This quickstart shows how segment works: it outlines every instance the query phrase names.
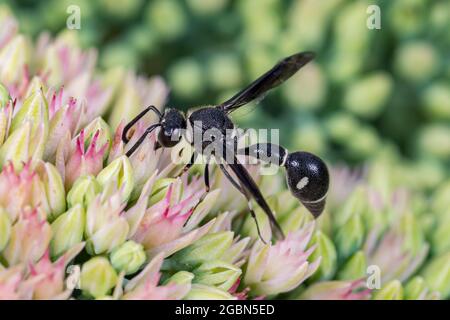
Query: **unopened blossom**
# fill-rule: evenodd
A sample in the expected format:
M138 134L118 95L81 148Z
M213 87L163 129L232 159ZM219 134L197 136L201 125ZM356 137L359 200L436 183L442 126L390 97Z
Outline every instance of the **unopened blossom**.
M46 141L48 137L49 126L48 121L48 108L46 99L41 87L33 90L22 103L15 103L14 108L14 115L10 120L10 124L2 123L8 126L1 130L7 130L8 135L0 149L0 164L3 165L8 161L12 161L16 167L20 167L22 164L30 159L42 159L44 153ZM7 108L2 111L7 113Z
M177 284L191 284L195 276L193 273L185 271L178 271L178 272L171 276L165 283L166 284L174 283Z
M308 287L305 291L301 293L298 299L305 300L365 300L369 299L371 294L371 290L366 287L365 281L360 279L361 280L349 281L327 281L315 283Z
M340 268L336 276L340 280L354 280L362 278L367 275L367 259L365 254L361 249L351 256Z
M196 276L195 277L194 282L212 286L214 286L225 291L229 290L234 284L242 274L242 270L239 268L229 263L223 261L217 260L212 260L214 261L209 261L202 264L197 268L193 271Z
M80 243L79 245L71 247L64 255L54 262L50 261L50 254L48 249L42 258L36 264L30 264L30 273L28 278L33 284L33 299L54 299L58 300L63 299L68 299L72 292L73 288L66 288L65 281L65 275L67 263L71 260L80 252L84 245Z
M114 269L106 258L101 256L97 256L92 258L88 261L84 263L81 270L80 285L81 288L86 295L91 296L95 298L99 298L104 296L110 292L112 288L116 285L117 279L117 275Z
M95 65L97 57L95 50L81 50L79 47L76 32L72 30L66 30L52 40L49 35L44 33L38 40L38 47L37 58L42 74L48 74L47 81L50 86L60 85L64 85L65 89L63 100L67 102L70 96L78 99L86 101L86 108L81 120L81 125L85 125L97 117L102 115L107 109L112 98L112 88L105 86L104 79L95 75L93 69Z
M185 225L188 218L200 215L208 211L208 207L210 207L214 198L204 199L203 207L196 207L203 192L201 191L191 192L196 189L187 185L182 192L183 186L180 180L170 185L164 198L146 210L139 222L138 227L132 237L133 240L142 244L150 256L155 255L160 252L164 252L168 255L185 247L202 237L212 227L213 220L198 228L194 225Z
M78 204L82 205L86 209L88 206L97 195L101 193L102 189L100 184L93 175L86 175L78 178L75 182L70 190L67 194L67 203L68 207L72 207Z
M0 252L1 252L8 242L10 237L11 229L11 222L9 216L6 212L1 206L0 208Z
M0 32L0 49L4 47L12 38L16 33L18 29L18 23L6 7L2 7L1 9L0 7L0 27L1 25Z
M22 80L23 73L30 61L30 45L29 41L24 35L19 34L12 37L0 50L0 60L2 63L0 66L0 82L4 83L14 91L18 90Z
M389 282L388 282L379 290L374 293L373 298L375 300L402 300L404 292L403 287L401 282L397 280L393 280Z
M441 255L434 257L426 266L423 272L424 279L428 285L431 290L438 291L443 299L447 299L450 295L450 251Z
M24 277L23 274L23 267L18 265L19 266L12 267L4 270L0 269L0 300L17 300L22 298L22 294L20 286Z
M86 248L90 254L97 254L109 252L116 247L125 241L129 230L129 226L123 214L124 205L122 201L123 197L122 191L118 190L109 197L105 192L97 196L89 205L86 210L86 219L85 234L87 238L87 244Z
M284 240L280 240L275 244L264 244L258 240L253 246L250 253L244 278L244 283L251 288L251 292L255 295L271 295L289 291L296 287L315 272L320 263L320 257L311 263L307 260L316 247L315 245L307 249L307 246L311 238L315 224L311 223L296 232L289 233Z
M193 284L191 289L185 298L187 300L236 300L238 299L228 292L215 287L202 284Z
M8 134L11 121L13 112L13 106L14 102L12 101L8 91L6 87L0 83L0 145L3 143Z
M193 268L205 262L221 259L230 248L233 243L234 233L231 231L221 231L223 232L210 233L204 236L186 248L176 253L174 257L175 261L187 268Z
M85 105L81 103L71 96L66 103L63 99L64 88L61 88L57 91L49 91L47 95L47 99L49 106L49 116L50 120L49 125L49 134L44 153L44 159L54 161L57 149L63 137L67 136L75 136L76 133L81 121L82 112L85 107Z
M66 189L70 189L77 178L87 175L95 175L99 173L103 166L103 157L108 147L108 143L99 144L98 142L100 134L100 130L95 131L91 137L87 137L83 128L75 139L70 142L67 135L61 142L57 152L56 161L58 169L64 178L64 182Z
M37 209L32 209L28 208L23 210L20 214L18 219L12 227L11 230L11 235L8 244L4 250L3 255L9 265L14 265L20 263L32 263L38 261L44 254L50 242L52 234L50 224L39 214Z
M134 187L134 173L129 160L127 156L123 156L118 158L112 162L107 166L99 172L96 178L100 185L104 188L111 186L115 189L120 190L121 200L123 202L127 202L130 197Z
M158 170L158 178L166 178L170 173L174 172L179 165L173 162L171 158L172 150L163 148L155 149L157 138L156 131L150 133L140 146L129 158L134 173L135 185L132 196L132 200L138 198L143 186L154 172ZM135 144L144 133L148 126L147 121L143 120L134 125L129 132L129 142L125 145L122 140L122 134L124 126L124 122L120 123L115 131L110 153L108 159L108 163L110 163L124 154Z
M24 163L31 159L36 160L41 159L43 154L45 141L45 134L43 125L38 125L33 133L33 123L31 120L27 120L11 134L0 148L0 164L4 165L9 161L13 163L16 168L20 169Z
M55 218L65 210L65 193L62 184L61 178L55 167L51 164L38 161L33 165L30 161L25 164L21 170L15 167L12 162L6 163L0 173L0 206L4 207L12 222L15 221L22 210L29 206L32 207L37 206L39 210L51 219Z
M334 244L328 236L322 231L318 230L313 236L311 243L315 248L314 252L310 255L312 260L316 260L321 259L317 270L312 277L313 280L327 280L332 279L336 271L337 267L337 254L336 249Z
M142 245L131 241L127 241L113 250L110 255L110 260L112 265L118 272L123 271L126 275L135 273L145 263L146 257L144 249Z
M58 257L75 245L82 242L86 219L84 209L81 204L77 204L61 215L51 224L52 232L52 238L50 246L52 257Z
M187 293L190 292L191 286L190 282L182 283L171 282L164 285L158 285L161 276L160 269L162 265L165 254L162 253L155 256L147 265L143 270L126 284L121 299L130 300L174 300L181 299L186 296Z
M48 110L48 104L44 93L42 87L38 87L42 84L40 82L37 88L33 89L21 105L16 106L17 111L16 111L11 123L10 131L13 132L18 128L26 121L31 121L32 125L32 133L34 134L37 127L42 127L45 140L48 135L48 123L49 119Z
M429 289L424 279L420 276L416 276L410 280L405 284L404 289L404 298L407 300L438 300L440 297L440 293Z
M414 273L424 260L429 250L429 245L421 240L417 241L418 236L399 231L398 227L391 229L379 236L379 232L375 229L369 234L365 246L365 250L367 257L367 261L368 265L375 265L379 267L381 271L382 283L394 279L398 279L402 281L407 279ZM409 232L421 232L411 226L405 230ZM388 249L389 255L384 254ZM407 223L405 220L403 223ZM417 225L415 228L419 228Z

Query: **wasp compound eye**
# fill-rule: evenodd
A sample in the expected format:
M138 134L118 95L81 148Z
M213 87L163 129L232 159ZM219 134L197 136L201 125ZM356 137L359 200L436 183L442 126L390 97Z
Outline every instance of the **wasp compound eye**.
M307 152L295 152L288 155L285 164L287 175L287 180L288 186L292 194L301 201L304 206L317 218L323 211L329 186L329 172L324 162L319 157Z

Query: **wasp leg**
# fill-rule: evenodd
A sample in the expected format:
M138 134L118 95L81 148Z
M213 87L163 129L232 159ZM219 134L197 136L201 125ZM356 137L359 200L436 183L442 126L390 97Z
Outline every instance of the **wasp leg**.
M154 124L147 128L143 135L139 138L139 139L126 153L126 154L129 158L134 152L144 141L147 135L153 131L156 128L162 124L158 123L156 124Z
M237 158L234 155L233 163L228 164L228 165L234 173L240 182L242 187L252 196L268 217L274 230L276 237L280 239L284 239L284 235L282 230L270 208L261 192L251 176L246 169L242 164L238 162Z
M204 172L204 181L206 189L207 194L210 190L209 172L208 162L206 165L205 163Z
M128 143L129 141L128 137L127 139L127 134L128 132L134 124L142 118L148 111L152 111L156 113L158 115L159 119L160 122L162 118L162 115L160 111L155 107L152 105L150 106L149 106L140 113L134 118L125 126L123 131L122 134L122 140L124 143Z
M194 151L188 163L184 166L182 170L176 177L177 178L181 176L185 173L191 168L194 163L197 156L197 153Z
M262 236L257 218L252 206L251 202L251 198L242 185L238 182L234 180L234 179L229 173L226 169L223 164L219 164L219 166L222 171L226 177L235 188L245 196L247 200L248 208L253 219L254 219L256 226L258 235L261 240L264 244L268 244L267 243Z

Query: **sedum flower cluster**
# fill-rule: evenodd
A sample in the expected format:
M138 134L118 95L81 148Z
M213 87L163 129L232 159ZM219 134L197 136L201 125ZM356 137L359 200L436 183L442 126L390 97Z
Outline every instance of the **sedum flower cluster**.
M147 105L163 106L168 90L160 77L145 78L123 69L99 70L96 66L96 51L80 49L75 33L64 32L53 38L43 33L35 43L19 32L15 18L2 7L0 16L0 299L338 299L434 299L450 297L450 193L450 180L429 196L413 188L403 189L401 185L415 185L409 175L396 166L391 156L383 156L362 172L357 174L344 169L334 171L329 207L317 222L285 188L281 176L260 176L256 167L249 168L275 212L286 235L286 239L265 243L259 239L245 200L216 169L213 175L211 192L206 193L201 176L195 166L190 174L178 175L183 168L171 161L170 150L154 149L155 136L151 135L131 157L124 156L128 148L120 138L125 123ZM264 239L271 237L270 223L260 209L256 213ZM134 143L154 119L150 115L136 126L129 145Z
M66 27L68 5L77 5L81 13L81 28L78 32L84 43L100 48L100 62L106 66L125 64L151 73L157 70L165 73L174 97L180 105L208 103L220 103L267 70L280 58L302 50L311 50L317 52L317 58L306 66L294 77L262 103L265 107L242 111L237 119L245 127L257 123L259 127L280 127L288 126L293 129L283 135L283 144L292 149L305 149L314 153L359 162L369 159L385 144L400 146L402 151L414 160L411 164L415 171L432 170L439 179L431 186L436 187L449 172L450 144L448 137L450 133L450 70L448 63L450 16L450 2L443 0L398 0L394 1L374 0L239 0L184 0L122 0L119 5L115 0L72 0L68 1L54 0L28 1L4 0L16 10L25 31L34 34L49 29L55 32ZM32 19L37 11L41 19Z

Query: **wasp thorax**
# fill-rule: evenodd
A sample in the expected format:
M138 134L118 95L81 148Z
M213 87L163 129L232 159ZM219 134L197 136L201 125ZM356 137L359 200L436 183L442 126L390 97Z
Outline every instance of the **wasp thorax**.
M324 162L316 156L307 152L295 152L288 155L285 164L287 175L287 182L290 190L294 196L298 198L309 211L316 217L320 215L324 208L329 185L329 175L328 170Z
M184 115L179 111L172 108L168 108L164 114L161 123L161 127L158 134L158 142L164 147L172 147L178 143L181 139L182 133L186 127L186 121Z

